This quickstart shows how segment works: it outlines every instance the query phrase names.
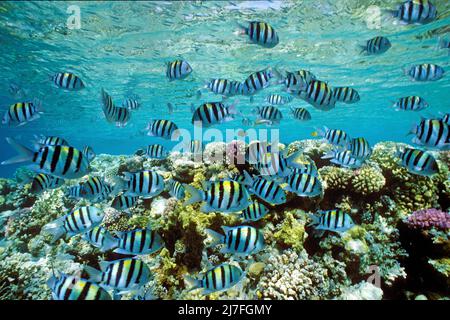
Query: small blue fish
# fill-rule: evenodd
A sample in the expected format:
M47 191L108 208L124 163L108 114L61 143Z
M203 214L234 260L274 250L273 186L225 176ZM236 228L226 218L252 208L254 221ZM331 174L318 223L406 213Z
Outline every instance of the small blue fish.
M242 226L232 227L222 226L222 228L224 235L221 234L209 229L205 230L206 234L211 237L211 242L208 246L214 246L220 244L226 245L219 251L222 253L228 253L246 256L257 253L264 248L264 238L263 234L260 230L250 226Z
M189 276L185 276L185 281L189 287L189 291L197 289L202 289L202 293L205 294L227 290L234 286L238 283L244 278L245 274L240 267L234 265L226 264L222 264L212 268L200 275L200 279L196 279Z
M315 225L316 230L331 231L339 233L342 233L350 229L355 226L355 225L350 215L342 210L330 210L326 211L320 211L313 215L309 215L312 220L311 225Z

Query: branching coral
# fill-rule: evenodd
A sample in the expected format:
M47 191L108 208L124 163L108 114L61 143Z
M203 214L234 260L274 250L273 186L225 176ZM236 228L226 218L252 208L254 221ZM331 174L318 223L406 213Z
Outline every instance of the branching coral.
M407 217L406 222L407 225L412 228L426 229L435 228L441 230L446 230L450 229L450 213L446 212L436 209L428 209L416 211Z
M381 171L374 167L365 165L357 171L353 176L351 180L351 184L353 191L364 196L370 195L378 192L385 186L386 180L383 175Z

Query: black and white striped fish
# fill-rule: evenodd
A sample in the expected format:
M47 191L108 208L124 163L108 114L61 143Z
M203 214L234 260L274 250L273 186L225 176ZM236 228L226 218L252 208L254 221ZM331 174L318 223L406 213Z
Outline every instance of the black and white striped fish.
M187 61L183 60L174 60L174 61L167 63L166 70L166 74L167 78L171 81L176 80L180 80L186 78L193 70L192 68Z
M316 80L316 76L311 72L306 70L297 70L299 71L291 72L286 72L286 76L279 82L283 83L288 91L289 92L294 92L304 90L308 87L309 83L313 80Z
M202 293L205 294L227 290L234 286L242 280L245 274L239 266L232 265L228 264L222 264L208 270L200 275L200 279L196 279L189 276L185 276L185 281L188 286L190 291L197 289L201 289Z
M35 99L35 101L31 102L22 102L16 103L11 105L5 113L2 120L2 124L9 125L16 125L21 126L29 122L40 118L40 109L42 105L40 101Z
M146 149L145 156L151 159L164 159L168 157L169 153L162 145L158 144L151 144L153 145L148 145Z
M112 300L112 298L108 292L99 285L93 282L73 276L67 275L63 273L57 276L53 275L47 282L48 286L52 292L52 296L53 300L78 300L82 301L87 300Z
M318 177L318 170L316 165L312 160L312 162L304 164L301 164L297 167L292 169L292 174L306 174Z
M163 241L160 235L155 231L148 228L138 229L124 232L115 232L119 239L118 243L118 247L114 251L115 253L133 255L144 255L151 254L161 249L164 245Z
M123 187L125 196L137 196L142 197L146 199L152 198L158 196L165 188L164 179L161 175L154 171L149 170L146 170L133 173L125 172L123 173L124 177L123 179L125 183Z
M261 203L255 200L256 201L253 201L249 207L242 211L240 215L244 220L245 221L256 221L260 220L265 217L268 213L269 211L266 206L265 206Z
M251 42L262 46L268 48L272 48L276 46L279 42L279 37L277 33L273 27L266 22L256 21L249 22L247 27L243 26L240 26L240 31L239 33L243 35L247 35Z
M42 147L36 152L21 145L11 138L6 138L7 142L19 153L17 156L3 162L0 164L8 164L24 162L33 162L29 167L32 170L40 173L44 173L64 179L74 179L81 178L89 172L89 161L83 153L77 149L67 146L46 146Z
M404 69L404 73L409 76L415 81L436 81L440 79L444 76L445 71L442 67L435 64L430 64L426 63L426 64L415 65L408 68Z
M350 138L347 133L343 130L339 129L330 129L325 126L322 128L317 129L315 130L317 131L313 132L313 136L319 136L324 138L325 139L331 144L338 147L345 147L348 145Z
M316 108L323 111L328 111L334 108L336 102L332 88L325 82L317 80L312 80L304 91L302 90L298 92L292 92L297 95Z
M43 227L43 231L51 235L52 237L52 243L64 236L69 237L82 233L84 233L99 225L102 221L104 215L102 211L96 207L90 206L83 206L85 207L80 207L63 216L48 224Z
M173 179L169 179L167 182L167 188L171 196L176 198L178 200L183 200L185 197L185 189L182 183Z
M179 134L177 125L173 122L169 120L158 119L156 120L150 120L147 125L146 129L148 137L149 136L158 137L169 140L171 139L175 139L177 138Z
M112 98L103 88L102 91L102 109L105 116L108 122L115 123L117 127L122 127L126 126L129 121L131 117L131 113L129 109L122 107L118 107L114 105Z
M291 111L295 119L302 121L306 121L311 120L311 115L307 109L303 108L291 108Z
M272 94L266 97L266 102L267 102L272 105L283 105L288 103L292 101L292 96L285 96L277 94Z
M410 132L411 133L416 135L412 141L415 144L429 148L429 149L445 151L446 150L450 150L450 126L442 120L434 119L422 119L420 123L414 126Z
M223 235L210 229L205 229L205 233L210 237L210 242L207 246L214 246L220 244L226 245L219 251L224 254L228 253L246 256L257 253L264 248L264 236L261 230L250 226L242 226L231 227L223 226L222 225Z
M130 97L123 100L122 105L122 107L127 109L130 110L135 110L140 108L141 107L141 103L138 96L134 95Z
M297 195L301 197L314 197L319 196L323 193L322 183L316 175L305 174L307 173L301 174L295 173L285 177L284 182L288 185L284 189Z
M403 149L405 150L397 150L396 156L398 156L401 160L401 165L404 167L410 172L414 174L426 176L431 176L435 174L439 173L438 165L435 159L431 154L418 149L408 148Z
M355 225L352 219L349 214L340 209L337 210L320 211L313 215L309 215L312 219L311 225L315 225L315 229L318 230L331 231L335 232L340 233L344 232L350 229Z
M334 97L336 101L343 102L349 104L355 103L359 101L360 101L360 96L357 90L353 88L349 87L334 87L333 90Z
M88 274L91 281L98 283L103 287L113 290L117 290L119 295L135 292L150 281L151 272L148 266L141 260L137 258L126 258L124 259L109 261L102 261L99 263L101 271L85 265L84 269Z
M242 83L238 81L216 78L218 79L212 79L204 86L212 92L216 94L220 94L226 96L233 96L242 93Z
M87 181L83 182L81 185L80 195L84 198L94 202L106 200L109 197L113 190L111 186L105 182L103 178L94 176L90 176Z
M450 113L447 113L443 115L441 119L442 121L448 125L450 125Z
M63 185L64 184L64 180L53 176L42 173L40 173L33 178L31 188L31 192L36 193L40 193L44 191L54 189L59 187Z
M256 107L253 111L253 113L257 115L259 121L260 120L265 120L270 124L279 124L280 122L283 118L281 111L277 108L273 106L264 106L262 107Z
M275 76L271 69L270 68L266 68L266 69L253 73L247 77L247 78L243 83L243 85L242 94L247 95L252 95L261 90L270 86L270 80Z
M244 171L245 179L244 183L247 187L248 191L268 203L274 205L282 204L286 202L286 194L278 183L274 180L268 180L262 177L254 177L250 176L247 171Z
M226 213L232 213L242 211L250 205L250 197L245 186L235 181L229 180L224 180L222 181L208 181L204 183L204 190L198 190L188 184L184 184L185 191L190 197L185 202L185 206L200 202L204 202L201 208L201 211L207 213L216 211Z
M261 159L270 151L270 145L265 141L260 141L256 140L251 142L250 142L246 149L246 153L245 157L247 162L252 165L260 163Z
M65 194L68 198L77 200L82 198L81 191L81 185L79 184L72 186L68 188L67 189L65 193Z
M33 143L38 147L47 146L54 146L58 145L63 146L68 146L70 145L67 140L64 139L56 136L36 136L35 134Z
M417 96L407 96L409 97L404 97L399 99L393 106L396 110L415 111L419 111L424 109L428 107L429 105L425 100L424 98Z
M264 154L259 162L254 166L259 172L261 176L278 177L283 177L287 176L291 174L294 168L302 166L297 161L302 153L301 151L293 153L287 157L287 151L286 149L280 152L268 153Z
M88 146L84 146L82 150L82 152L87 158L90 163L96 156L96 155L92 147Z
M361 46L362 50L362 52L364 52L370 55L375 55L384 53L390 49L392 45L391 44L388 38L380 36L377 36L367 41L365 45Z
M369 157L371 155L372 151L371 147L368 141L363 137L357 137L359 138L354 138L350 140L348 147L348 149L351 153L352 156L361 159L365 159Z
M218 102L211 102L209 103L204 103L194 111L192 118L192 124L196 125L200 125L204 127L208 127L217 124L222 124L222 123L234 120L234 116L238 113L234 105L226 106L222 103Z
M330 162L342 166L342 167L354 169L362 166L364 160L356 157L352 155L352 152L348 150L344 150L346 151L332 151L322 156L322 159L331 159Z
M51 78L49 79L59 88L61 88L69 90L80 90L86 87L84 83L80 77L72 73L66 73L68 72L62 73L61 72L49 77Z
M401 4L396 10L392 11L393 16L399 19L403 22L409 24L416 23L420 24L429 22L435 20L437 16L437 10L435 6L428 0L408 0Z
M118 246L118 239L113 236L110 232L101 226L97 226L87 232L83 235L83 239L87 241L95 247L98 248L103 252L110 250Z
M126 196L122 194L117 196L112 200L111 207L119 211L127 211L136 205L139 198L140 197L130 196Z

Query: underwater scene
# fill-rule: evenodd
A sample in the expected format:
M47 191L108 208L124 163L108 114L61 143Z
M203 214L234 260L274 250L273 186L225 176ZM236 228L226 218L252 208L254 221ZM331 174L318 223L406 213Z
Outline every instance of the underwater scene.
M0 1L0 109L0 300L446 300L450 299L450 2L446 0L349 0L235 1L54 1Z

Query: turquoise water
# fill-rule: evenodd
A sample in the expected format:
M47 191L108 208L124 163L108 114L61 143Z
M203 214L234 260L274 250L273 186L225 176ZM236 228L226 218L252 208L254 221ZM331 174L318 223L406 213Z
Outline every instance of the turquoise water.
M1 2L0 7L0 69L2 76L0 96L2 111L11 104L36 98L42 100L44 112L41 118L19 127L0 126L1 161L15 154L3 138L11 136L26 144L37 134L62 136L79 148L89 143L97 153L130 154L149 143L175 144L138 134L150 118L171 119L181 128L192 130L190 104L197 106L203 102L220 100L221 96L205 93L197 100L196 93L208 79L221 77L243 81L249 74L269 66L287 70L307 69L332 86L351 86L359 91L362 101L351 105L339 104L329 112L318 111L299 98L281 108L284 118L278 127L281 141L286 143L310 137L316 126L345 129L352 137L365 136L371 144L386 140L410 142L411 136L406 136L412 125L422 117L449 111L450 68L448 50L436 50L438 36L449 36L450 4L447 0L433 1L439 11L439 19L426 25L400 25L382 10L395 8L397 1L316 1L285 1L229 2L223 1L159 2ZM100 88L105 88L119 105L128 94L136 94L142 98L143 107L133 112L131 120L125 128L118 128L105 120L101 109ZM250 43L243 37L236 36L237 22L260 20L268 22L277 30L281 41L275 48L267 49ZM443 66L447 73L442 80L418 84L403 74L402 68L418 63L433 63ZM71 92L55 88L47 77L52 74L65 71L74 72L87 84L84 90ZM388 36L393 46L387 53L377 56L361 56L359 45L377 35ZM195 71L184 80L169 82L165 75L165 63L178 58L186 59ZM420 112L395 111L391 106L393 101L408 95L422 95L430 104L430 108ZM282 86L272 86L256 94L253 104L245 97L230 98L231 103L239 99L238 110L247 115L271 93L281 93ZM81 15L81 28L72 30L66 28L67 8L73 4L79 6ZM369 6L379 6L382 12L380 29L368 28L367 21ZM288 111L291 106L308 108L312 116L312 121L301 123L295 121ZM10 176L18 166L0 166L0 176ZM242 127L241 118L217 127L221 129ZM16 97L7 91L12 82L23 91ZM171 116L167 111L168 101L178 106Z

